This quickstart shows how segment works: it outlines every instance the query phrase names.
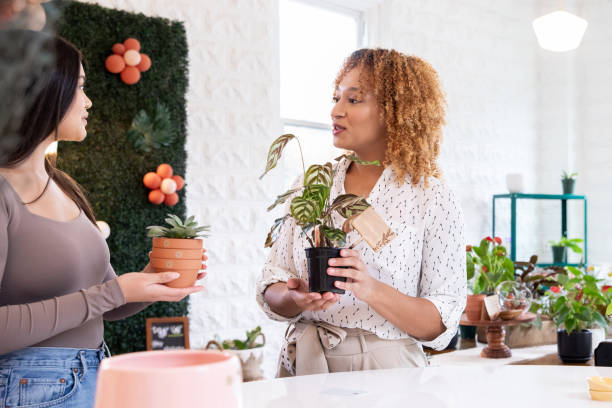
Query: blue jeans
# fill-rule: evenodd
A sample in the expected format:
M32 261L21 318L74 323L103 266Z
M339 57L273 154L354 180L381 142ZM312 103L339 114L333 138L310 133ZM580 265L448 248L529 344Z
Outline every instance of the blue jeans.
M94 403L97 373L100 362L105 356L105 343L98 349L88 349L41 347L29 347L9 353L0 356L0 407L13 408L19 407L38 408L48 407L61 408L80 408L93 407Z

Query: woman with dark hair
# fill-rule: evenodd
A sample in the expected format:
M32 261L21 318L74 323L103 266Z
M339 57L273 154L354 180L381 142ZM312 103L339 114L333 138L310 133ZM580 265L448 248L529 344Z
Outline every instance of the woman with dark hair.
M178 274L169 272L155 274L148 264L141 272L127 273L117 277L111 265L108 248L97 227L92 209L77 183L45 158L45 150L54 140L82 142L85 138L88 110L93 105L84 92L85 75L79 51L64 39L28 31L0 32L0 41L22 49L22 58L36 51L43 62L48 55L54 57L36 68L29 66L23 81L23 95L12 95L15 99L28 102L24 109L18 102L12 111L13 117L2 122L8 125L2 130L12 137L12 144L4 143L0 158L0 406L41 406L84 407L93 405L97 368L104 355L103 320L118 320L136 313L153 301L178 301L190 294L200 291L202 287L178 289L162 285L177 278Z
M331 114L334 146L354 152L362 161L379 161L383 166L367 166L343 158L337 165L329 199L348 192L365 198L396 234L395 238L378 252L365 245L341 250L341 257L329 261L328 275L348 278L346 282L335 281L336 288L347 290L343 296L333 293L309 293L304 249L308 243L292 218L285 222L267 260L257 287L257 300L265 312L273 319L290 323L279 361L278 376L284 376L343 371L422 366L428 365L421 345L443 350L456 333L466 297L465 257L462 214L456 198L441 178L437 162L445 116L445 102L436 71L420 58L385 49L361 49L350 55L336 78ZM347 242L356 242L358 238L356 231L347 234ZM335 214L334 225L342 225L344 220Z

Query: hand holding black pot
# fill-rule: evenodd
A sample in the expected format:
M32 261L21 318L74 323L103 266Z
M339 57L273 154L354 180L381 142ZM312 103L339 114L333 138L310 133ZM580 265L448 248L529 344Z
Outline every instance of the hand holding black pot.
M340 296L341 295L329 292L321 293L308 291L308 284L305 280L297 278L290 278L287 282L287 286L288 292L295 304L303 311L305 310L314 311L326 310L340 300Z
M358 299L368 303L376 291L376 287L379 282L370 275L367 270L357 251L350 249L342 249L340 253L343 258L334 258L329 260L328 274L337 277L347 277L346 282L339 281L335 281L335 286L340 289L351 291L355 296Z

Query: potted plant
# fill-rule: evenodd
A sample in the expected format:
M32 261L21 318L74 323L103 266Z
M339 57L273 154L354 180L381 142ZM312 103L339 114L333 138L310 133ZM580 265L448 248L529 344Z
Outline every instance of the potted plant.
M570 173L563 171L561 180L563 189L563 194L573 194L575 183L576 177L579 175L576 172Z
M165 285L177 288L190 287L195 284L198 272L202 267L202 257L203 241L200 237L209 237L205 233L210 230L210 226L199 226L192 215L183 222L177 215L169 214L165 220L170 227L158 226L151 226L147 227L149 237L153 238L153 246L151 256L151 265L155 272L171 271L180 273L180 277Z
M553 255L553 264L563 264L567 263L567 248L569 248L575 253L580 254L583 252L579 245L583 240L579 238L570 239L566 237L562 237L559 241L552 241L554 240L549 241L550 246L551 244Z
M557 337L558 353L560 360L566 363L582 363L588 361L592 354L592 330L595 325L606 328L608 324L607 318L603 316L611 313L610 296L600 288L601 281L577 268L568 266L569 275L558 274L557 278L559 285L550 287L545 296L535 300L536 310L550 317L557 327Z
M276 139L271 146L268 154L266 168L260 179L276 166L284 148L290 140L296 139L300 148L304 175L302 185L292 189L278 196L276 200L268 209L269 211L290 199L289 213L280 218L276 219L266 239L264 247L271 247L278 237L278 233L283 223L289 218L293 218L311 247L305 249L308 267L308 273L309 291L314 292L333 292L343 294L345 290L337 289L333 283L337 280L346 281L341 277L332 277L327 274L328 259L340 257L340 248L346 244L346 228L337 228L333 223L332 214L337 213L347 220L361 213L370 206L364 198L351 194L343 194L330 201L330 192L336 170L332 164L328 162L323 165L315 164L306 169L304 165L303 156L298 138L291 134L285 134ZM369 162L363 161L353 154L346 154L335 159L337 161L345 158L364 165L381 165L378 161Z
M237 356L241 362L243 375L243 379L245 382L249 381L260 380L264 378L262 366L263 358L263 348L266 343L266 339L259 325L255 329L246 332L246 339L242 340L237 339L221 341L217 338L208 342L206 346L206 350L214 347L220 350L228 350ZM262 340L259 344L257 340L260 336Z
M507 256L507 249L502 245L502 241L500 237L487 237L482 240L478 246L467 245L466 250L466 257L467 277L468 281L475 277L473 290L473 294L467 296L466 307L465 311L467 319L474 321L480 320L480 315L486 295L494 294L498 284L504 281L511 281L515 280L515 275L514 264Z

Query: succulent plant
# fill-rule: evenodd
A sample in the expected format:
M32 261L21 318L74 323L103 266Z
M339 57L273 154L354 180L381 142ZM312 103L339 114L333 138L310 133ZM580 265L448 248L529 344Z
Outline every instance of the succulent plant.
M177 216L172 214L168 214L165 220L167 224L169 224L171 228L162 226L151 226L147 227L148 232L147 237L161 237L183 239L192 239L200 237L207 237L209 236L205 233L210 231L210 226L199 226L195 220L194 216L187 217L184 222Z
M304 176L303 185L288 191L278 196L276 201L268 208L268 212L278 205L284 203L292 197L289 214L277 219L269 232L264 247L271 247L278 237L280 229L285 220L290 217L294 218L297 224L312 247L341 246L345 245L346 239L346 232L334 226L331 213L335 212L348 219L366 210L370 205L364 198L353 194L341 194L330 203L330 191L336 171L331 163L311 165L308 169L305 168L299 139L291 134L286 134L277 138L272 144L269 151L265 170L260 179L277 165L283 150L289 141L295 139L300 147ZM354 154L346 154L334 159L338 162L343 158L365 165L372 165L381 166L378 161L367 162L360 159ZM301 192L301 196L296 194Z

